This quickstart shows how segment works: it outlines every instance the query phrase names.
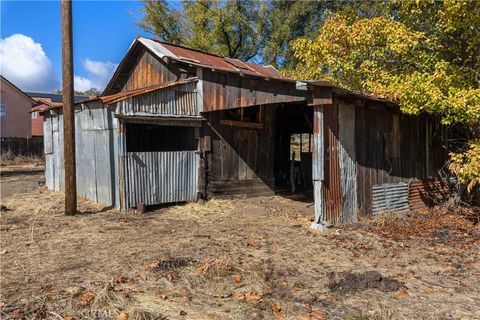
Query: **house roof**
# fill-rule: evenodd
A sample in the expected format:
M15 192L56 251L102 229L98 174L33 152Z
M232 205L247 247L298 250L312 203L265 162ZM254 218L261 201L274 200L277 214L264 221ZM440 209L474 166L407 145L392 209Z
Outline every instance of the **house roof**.
M195 66L217 70L265 78L287 80L294 81L291 79L283 77L279 71L272 66L265 66L243 61L237 59L229 58L207 53L201 51L167 43L152 39L141 37L137 37L131 45L123 59L118 66L110 81L107 85L102 95L111 94L117 79L128 75L121 74L124 69L135 64L137 60L135 54L139 52L139 48L145 48L159 59L165 58Z
M57 103L63 103L63 96L60 94L47 93L33 92L25 92L28 96L32 98L36 101L43 100L41 101L46 101L50 100L50 102ZM93 97L81 95L75 95L74 97L74 101L75 103L90 99Z
M1 79L7 83L21 94L27 98L27 99L31 101L32 104L36 103L35 102L31 97L15 85L7 79L2 75L0 75Z
M272 66L266 66L242 61L238 59L230 58L207 53L197 50L186 48L181 46L173 45L155 40L141 37L136 39L143 44L149 49L154 52L160 57L166 56L172 59L197 65L203 67L212 68L231 72L247 74L257 76L273 78L284 78L277 69Z

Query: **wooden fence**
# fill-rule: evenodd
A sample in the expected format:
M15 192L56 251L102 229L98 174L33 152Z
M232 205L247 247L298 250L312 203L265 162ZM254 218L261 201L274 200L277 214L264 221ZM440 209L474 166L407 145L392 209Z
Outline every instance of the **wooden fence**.
M10 153L15 155L36 156L43 156L44 150L43 137L21 138L23 137L6 137L1 139L0 149L2 154L6 153Z

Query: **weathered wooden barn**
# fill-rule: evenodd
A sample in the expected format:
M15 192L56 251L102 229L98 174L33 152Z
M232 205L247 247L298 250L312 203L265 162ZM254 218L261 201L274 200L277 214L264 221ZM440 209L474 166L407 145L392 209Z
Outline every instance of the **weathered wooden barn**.
M245 193L265 195L292 189L292 184L304 192L310 191L314 194L316 223L356 222L358 214L370 214L382 211L403 210L432 200L428 191L443 189L442 180L435 180L446 159L446 151L443 147L447 132L436 120L428 116L411 116L400 113L398 106L387 101L376 100L341 89L321 81L298 81L282 77L276 69L209 54L144 38L137 38L127 52L101 97L75 105L78 195L83 197L126 210L141 204L150 205L197 200L201 198ZM45 112L44 123L47 185L50 189L63 190L62 108L51 108ZM296 161L292 161L292 134L304 137Z

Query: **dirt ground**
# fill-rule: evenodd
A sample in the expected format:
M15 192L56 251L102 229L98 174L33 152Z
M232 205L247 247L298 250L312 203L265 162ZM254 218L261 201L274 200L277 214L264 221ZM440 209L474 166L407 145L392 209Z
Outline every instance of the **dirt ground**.
M81 214L71 217L63 216L63 194L45 190L40 172L16 168L21 174L2 175L2 203L9 209L1 213L1 299L0 310L2 319L298 319L480 319L480 229L475 211L467 217L461 213L438 209L420 214L386 214L353 226L339 226L322 234L309 231L313 209L309 203L291 200L277 196L251 199L217 200L166 207L146 214L123 213L85 201L78 201Z

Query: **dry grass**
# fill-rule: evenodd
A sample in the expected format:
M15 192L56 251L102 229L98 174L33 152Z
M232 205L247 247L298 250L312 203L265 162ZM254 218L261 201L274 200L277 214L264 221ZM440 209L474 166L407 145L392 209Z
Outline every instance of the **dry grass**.
M326 234L311 233L308 228L313 209L306 204L279 197L233 200L215 200L202 204L189 204L165 208L146 215L119 212L85 201L78 202L82 215L71 217L63 216L63 195L38 188L9 197L3 200L11 210L1 215L1 235L2 245L1 318L52 319L73 317L77 319L397 319L478 319L480 308L478 304L480 273L478 227L468 220L450 214L424 213L432 217L388 215L362 225L337 228ZM401 282L406 289L393 293L372 289L343 293L333 292L328 288L329 276L333 272L360 272L375 271ZM451 239L436 231L440 226L456 237ZM409 230L425 220L432 225L425 224L420 229ZM466 228L461 237L457 233Z
M45 163L45 161L44 157L39 156L35 155L17 155L9 151L8 152L4 152L0 153L0 164L2 167L5 166L31 165L37 166Z

